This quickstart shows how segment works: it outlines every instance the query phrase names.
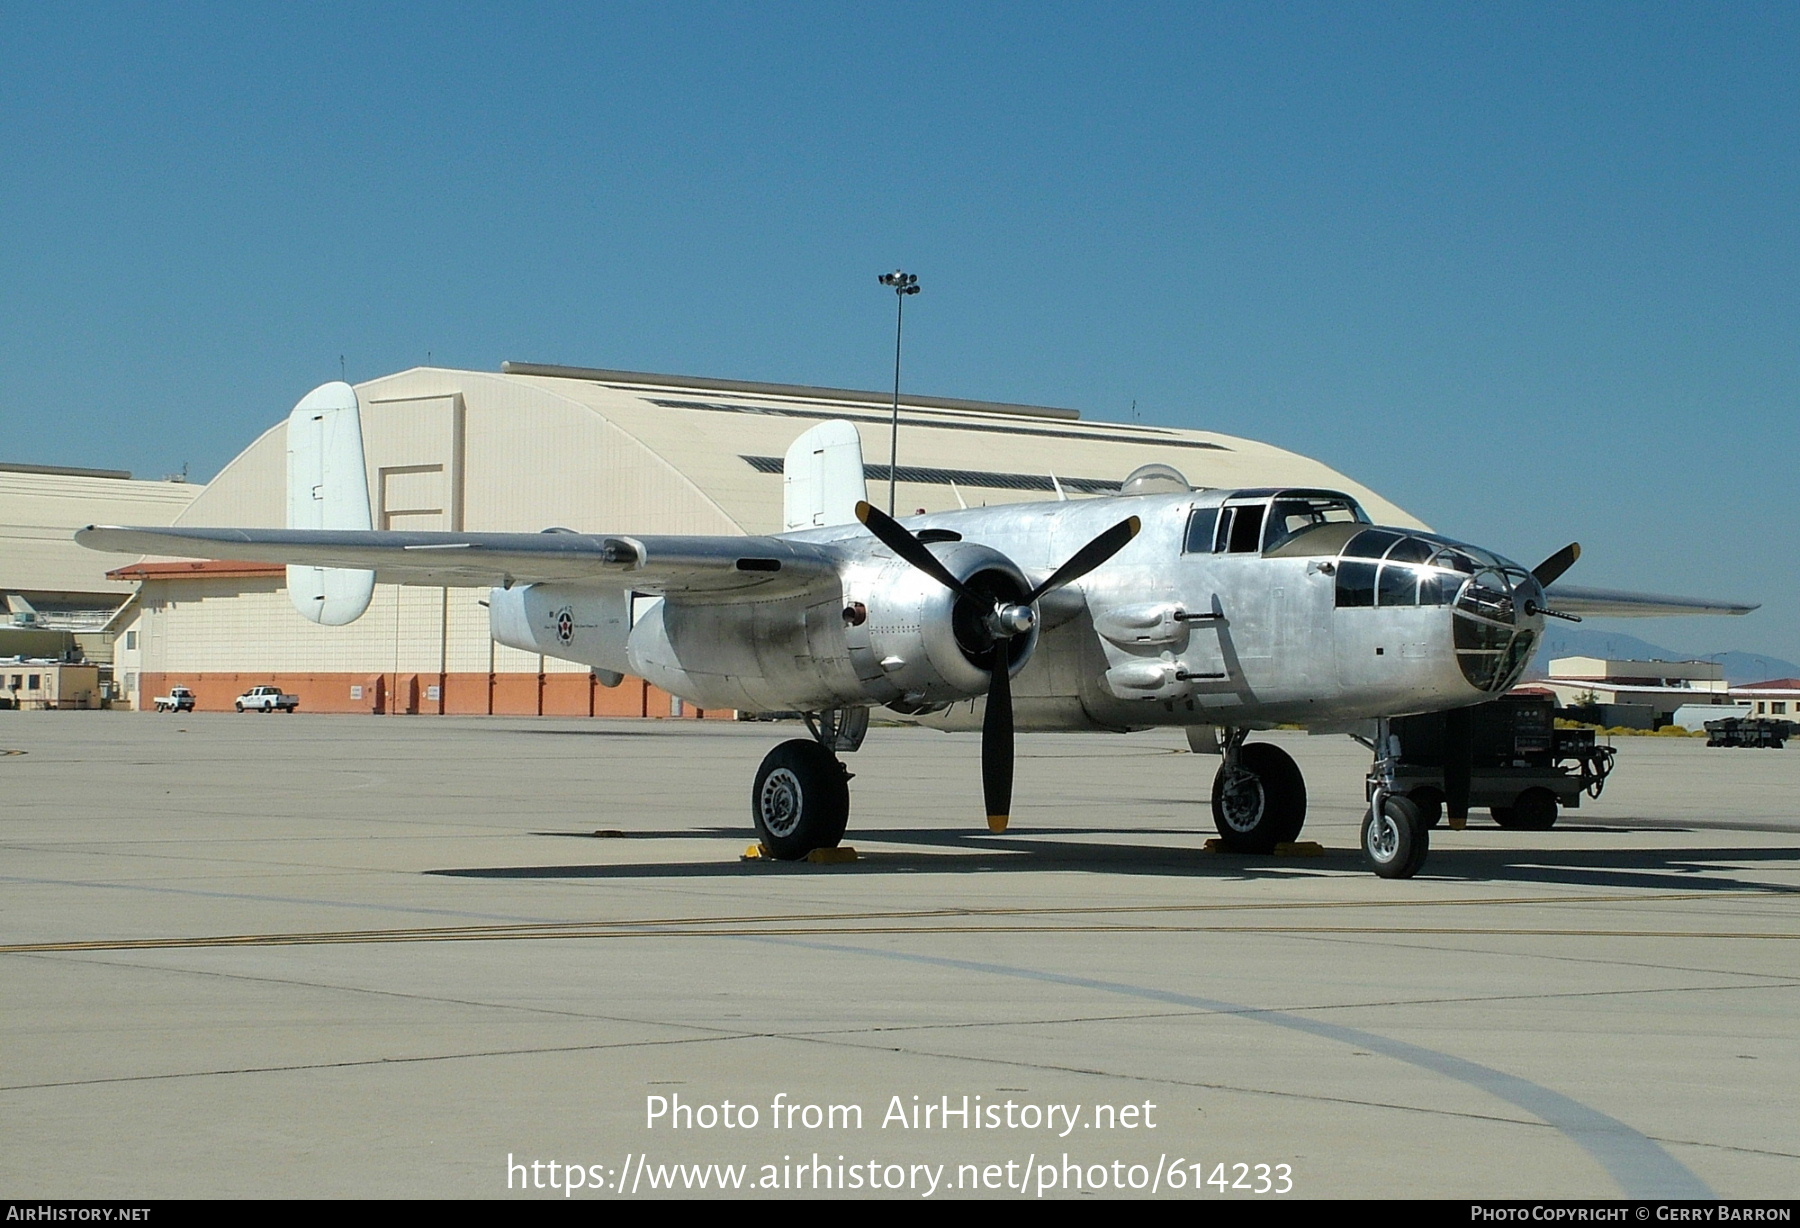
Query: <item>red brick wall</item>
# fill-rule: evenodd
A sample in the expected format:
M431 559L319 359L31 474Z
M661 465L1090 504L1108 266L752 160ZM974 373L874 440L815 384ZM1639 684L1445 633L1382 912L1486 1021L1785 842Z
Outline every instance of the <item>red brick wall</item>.
M180 684L194 691L198 711L233 711L235 699L257 685L272 685L300 698L300 711L313 713L480 714L669 718L670 695L638 678L628 677L616 688L602 687L587 674L477 673L429 674L221 673L145 673L140 676L139 707L152 711L155 697ZM703 711L684 704L684 718L730 719L736 714L729 710ZM440 687L439 699L430 699L429 687ZM362 698L352 698L352 687L362 686Z

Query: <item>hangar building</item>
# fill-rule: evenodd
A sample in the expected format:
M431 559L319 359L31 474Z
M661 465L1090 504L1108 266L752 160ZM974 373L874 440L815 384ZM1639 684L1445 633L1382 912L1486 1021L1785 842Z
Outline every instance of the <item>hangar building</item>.
M53 700L50 686L32 687L30 679L45 680L51 674L25 666L80 659L106 667L112 660L116 628L129 617L140 585L105 574L115 564L73 543L73 531L89 523L102 522L168 526L205 488L181 480L143 481L126 471L0 463L0 660L21 667L0 671L0 706L26 706Z
M889 394L515 363L497 373L422 367L359 384L369 491L379 529L535 532L550 527L623 534L737 534L781 531L783 453L798 434L823 420L847 419L860 430L872 495L889 481ZM638 679L607 689L582 666L497 645L488 637L484 590L379 586L368 612L351 627L320 627L298 616L287 599L282 568L253 563L122 561L108 575L141 588L115 652L118 678L133 706L146 708L172 684L192 687L202 709L223 709L251 686L273 684L299 695L306 711L644 716L699 715ZM1298 486L1338 488L1355 495L1378 521L1416 527L1416 519L1318 461L1268 445L1208 431L1081 421L1074 410L903 395L897 473L899 514L985 504L1116 493L1126 474L1150 462L1171 464L1198 487ZM285 417L238 455L173 521L179 526L283 527L285 515Z

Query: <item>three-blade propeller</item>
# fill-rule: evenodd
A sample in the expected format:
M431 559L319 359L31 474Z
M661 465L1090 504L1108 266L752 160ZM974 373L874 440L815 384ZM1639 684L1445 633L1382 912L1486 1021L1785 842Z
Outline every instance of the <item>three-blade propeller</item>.
M1017 604L980 594L956 578L918 538L892 518L866 502L857 503L856 517L892 552L977 608L987 608L980 622L993 641L989 688L983 726L982 749L983 792L990 831L1003 832L1009 821L1014 769L1014 725L1010 678L1009 640L1029 633L1036 624L1035 603L1046 594L1077 579L1107 561L1137 535L1142 525L1136 516L1128 517L1091 540Z

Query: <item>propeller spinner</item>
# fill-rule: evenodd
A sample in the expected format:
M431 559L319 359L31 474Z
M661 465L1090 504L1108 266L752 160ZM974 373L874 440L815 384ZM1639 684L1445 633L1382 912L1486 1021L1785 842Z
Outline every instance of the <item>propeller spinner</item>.
M1004 831L1009 821L1014 769L1014 722L1006 644L1013 638L1030 633L1037 621L1035 604L1042 596L1075 580L1107 561L1137 535L1142 525L1137 516L1128 517L1091 540L1018 603L979 594L954 576L916 536L889 516L865 501L856 505L857 518L895 554L977 608L987 607L979 622L993 640L989 688L982 733L982 769L984 798L989 828L996 833Z

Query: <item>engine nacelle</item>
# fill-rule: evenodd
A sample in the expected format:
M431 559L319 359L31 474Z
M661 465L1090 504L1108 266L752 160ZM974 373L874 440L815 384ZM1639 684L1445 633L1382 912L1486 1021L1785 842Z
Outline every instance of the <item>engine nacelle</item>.
M966 601L902 560L870 554L845 564L841 592L756 602L645 600L634 618L632 595L572 584L540 584L490 592L490 632L500 644L588 664L604 674L634 674L704 707L768 710L812 710L855 704L887 705L914 714L986 694L997 650L1012 674L1024 666L1037 644L1037 623L1021 634L997 641L985 623L995 601L1021 605L1032 587L1011 560L987 547L952 541L932 548L950 572L985 600Z
M495 641L514 648L584 663L605 675L621 675L628 671L627 640L631 626L631 594L569 584L536 584L489 591L490 634ZM602 679L615 686L617 677Z
M1035 649L1039 633L1035 621L1026 633L997 642L984 623L993 605L969 602L901 559L871 556L850 566L844 573L845 633L851 659L871 698L904 712L920 712L987 693L997 643L1010 673L1018 673ZM1011 604L1023 603L1032 587L1011 559L989 548L969 542L935 543L932 551L952 574L983 597Z

